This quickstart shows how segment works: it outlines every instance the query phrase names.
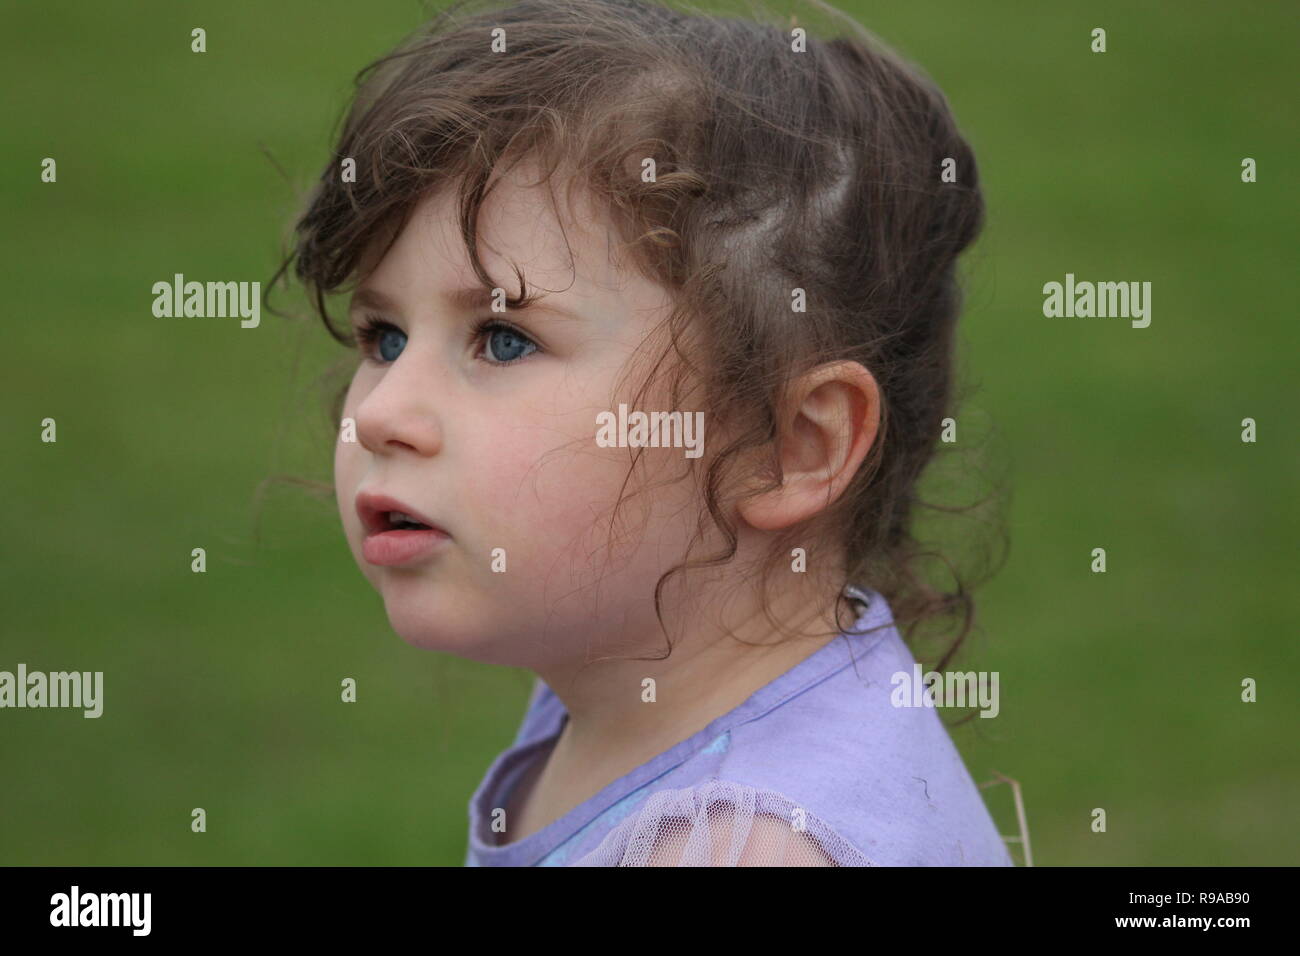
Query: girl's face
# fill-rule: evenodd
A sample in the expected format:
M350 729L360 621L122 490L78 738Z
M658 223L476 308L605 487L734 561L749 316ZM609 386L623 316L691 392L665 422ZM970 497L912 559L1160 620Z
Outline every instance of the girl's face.
M580 221L559 223L545 187L525 188L507 177L491 192L480 217L480 258L494 281L512 297L520 292L511 262L545 295L532 310L494 313L489 300L473 305L455 297L458 289L487 293L472 271L454 216L454 197L449 189L423 202L379 265L353 296L350 317L355 329L377 319L376 337L361 346L364 354L347 394L343 415L355 422L356 442L339 440L334 461L337 498L346 537L360 568L382 597L393 628L410 644L504 665L534 667L641 648L658 633L652 589L662 573L682 558L694 532L698 506L693 481L667 481L686 467L683 448L645 448L635 479L626 485L631 449L597 445L597 415L633 398L613 393L630 359L646 357L647 337L671 308L665 289L609 263L605 227L585 204ZM384 523L387 507L408 512L446 533L404 536L417 542L412 553L388 549L366 527ZM610 512L621 493L629 495L610 539ZM642 404L628 411L690 411ZM638 496L637 481L665 482ZM507 323L474 333L485 319Z

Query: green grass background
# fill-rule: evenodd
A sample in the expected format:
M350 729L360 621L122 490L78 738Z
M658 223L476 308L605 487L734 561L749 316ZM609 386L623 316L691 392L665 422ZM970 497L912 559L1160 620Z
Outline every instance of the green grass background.
M421 22L416 2L149 2L124 5L41 1L10 6L0 44L7 100L1 129L8 344L1 420L6 504L0 526L0 669L104 670L105 716L91 721L72 710L0 710L0 862L11 864L460 864L465 850L467 797L518 726L531 676L413 649L394 635L347 552L332 505L283 488L269 495L260 540L254 537L253 490L272 472L328 477L331 434L313 378L337 350L319 329L266 316L255 332L226 319L153 319L151 283L168 278L266 280L302 190L318 175L355 72ZM865 24L927 69L947 93L980 163L991 218L970 264L965 364L978 388L970 410L997 425L1013 485L1010 560L981 594L981 630L966 665L1001 672L1002 716L953 732L976 781L1001 771L1023 784L1036 864L1280 864L1297 862L1296 440L1296 8L1290 4L979 3L846 3ZM1065 276L1153 282L1153 324L1043 318L1041 285ZM1003 833L1015 832L1009 791L985 791ZM359 703L339 704L341 677L358 679ZM1089 551L1107 547L1109 573L1089 573ZM58 184L38 181L44 156L58 159ZM1089 52L1092 27L1108 29L1109 52ZM1258 680L1259 702L1239 702L1241 678ZM39 442L42 418L58 420L58 444ZM190 808L207 809L208 833L190 832ZM189 52L192 27L207 29L208 53ZM191 574L189 552L207 548L208 573ZM1238 440L1245 416L1259 422L1258 444ZM1239 181L1244 156L1259 161L1258 183ZM1108 810L1107 833L1090 832L1092 808Z

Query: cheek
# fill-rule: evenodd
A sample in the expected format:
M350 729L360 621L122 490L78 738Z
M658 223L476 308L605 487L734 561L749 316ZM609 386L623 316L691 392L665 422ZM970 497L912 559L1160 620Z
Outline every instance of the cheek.
M480 516L484 548L505 547L512 568L533 576L566 569L591 560L591 550L604 547L609 512L617 500L627 473L627 452L597 447L594 420L590 437L581 431L581 424L569 422L562 432L553 425L511 429L498 433L493 440L483 440L473 454L475 477L467 490L471 497L468 513ZM636 510L627 504L624 513Z
M478 515L485 556L495 547L505 547L513 589L523 580L544 590L543 581L568 589L626 573L634 582L654 581L665 568L679 561L689 539L692 515L689 482L641 491L647 472L644 460L629 477L632 460L627 448L600 448L595 441L596 423L592 414L590 434L577 434L573 426L565 430L571 441L565 445L554 428L531 427L504 432L496 442L482 442L473 459L481 464L471 485L468 513ZM666 480L672 470L649 476ZM664 454L656 449L646 449L649 454Z
M334 461L334 482L337 505L344 529L350 541L360 537L361 525L355 511L355 498L365 465L362 446L356 439L354 426L345 428L342 421L335 436ZM351 387L343 407L342 417L344 422L353 419L354 404Z
M357 487L358 460L354 445L336 438L334 462L334 480L337 505L345 527L350 530L349 518L355 517L353 504Z

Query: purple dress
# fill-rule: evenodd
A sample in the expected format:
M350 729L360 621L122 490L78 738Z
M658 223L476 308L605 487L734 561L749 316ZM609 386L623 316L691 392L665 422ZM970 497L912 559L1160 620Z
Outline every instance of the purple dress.
M493 828L494 810L506 807L511 789L562 728L567 711L549 687L538 680L515 742L495 759L470 800L467 866L955 865L1008 866L1014 863L936 708L893 706L891 678L897 672L913 673L914 658L897 632L886 600L873 590L848 588L863 609L855 625L697 733L615 781L559 819L521 839L500 846Z

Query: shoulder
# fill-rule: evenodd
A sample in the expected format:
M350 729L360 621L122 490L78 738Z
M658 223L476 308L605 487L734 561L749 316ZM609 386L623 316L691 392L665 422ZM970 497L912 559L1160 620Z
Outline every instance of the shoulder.
M1011 858L981 795L937 709L895 704L897 676L911 676L917 663L892 626L842 653L853 661L807 692L790 699L764 718L734 728L707 770L709 776L779 792L824 819L833 830L868 856L873 865L1008 865Z
M728 780L712 779L693 786L652 792L639 809L608 834L598 847L576 863L582 866L864 866L873 865L860 850L818 816L780 792Z

